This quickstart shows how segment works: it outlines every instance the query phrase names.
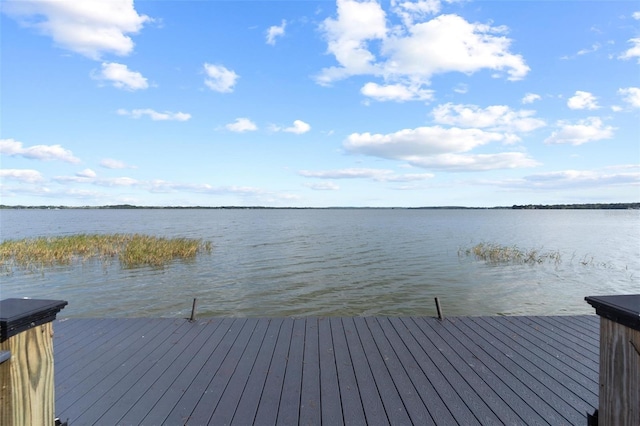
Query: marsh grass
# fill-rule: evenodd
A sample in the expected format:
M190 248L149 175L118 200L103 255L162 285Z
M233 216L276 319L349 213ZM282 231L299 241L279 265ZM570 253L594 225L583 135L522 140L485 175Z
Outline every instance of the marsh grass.
M490 264L532 264L553 263L557 265L561 263L562 259L559 251L544 251L535 249L525 250L521 249L516 246L508 246L492 243L480 243L470 248L462 249L458 251L458 256L474 256L477 260L482 260Z
M180 238L166 238L136 234L80 234L78 235L28 238L19 240L8 240L0 243L0 271L7 273L12 271L14 267L31 271L59 265L69 265L75 262L84 262L90 260L99 260L106 264L117 258L124 268L132 268L142 266L162 267L175 260L187 260L194 259L198 253L209 253L211 249L211 243L196 239Z

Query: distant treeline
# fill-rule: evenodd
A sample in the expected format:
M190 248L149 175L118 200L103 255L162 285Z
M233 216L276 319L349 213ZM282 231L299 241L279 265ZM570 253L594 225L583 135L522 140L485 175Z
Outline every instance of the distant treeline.
M121 204L117 205L95 206L83 206L79 207L69 206L26 206L18 205L14 206L4 205L0 205L0 209L43 209L47 210L78 209L300 209L403 209L486 209L486 207L441 206L431 207L328 207L324 208L304 207L278 207L256 206L220 206L216 207L198 206L138 206L127 204ZM619 209L640 209L640 202L636 203L599 203L581 204L527 205L514 205L511 207L491 207L491 209Z
M640 203L591 203L589 204L566 204L544 205L513 205L511 209L640 209Z

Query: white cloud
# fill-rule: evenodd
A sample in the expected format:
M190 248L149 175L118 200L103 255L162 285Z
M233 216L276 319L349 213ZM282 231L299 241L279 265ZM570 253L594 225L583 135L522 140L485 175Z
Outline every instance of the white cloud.
M258 129L255 123L253 123L250 119L246 118L237 118L233 123L229 123L224 127L228 130L234 132L241 133L250 131L254 131Z
M640 20L640 11L637 11L632 14L633 19Z
M591 110L598 109L597 99L594 95L589 92L581 91L576 91L573 97L569 98L567 104L570 109L579 110L586 109Z
M633 38L628 41L630 44L634 45L618 57L620 59L626 60L634 58L638 58L638 63L640 63L640 38Z
M112 187L112 186L116 186L121 187L119 186L127 187L136 186L141 183L135 179L127 177L118 177L116 178L111 178L96 180L95 183L96 185Z
M44 180L40 172L30 169L0 169L0 177L4 179L10 179L22 182L29 183L33 183L40 182Z
M406 1L391 0L392 11L397 15L400 16L405 26L411 26L415 21L424 19L428 16L439 12L441 8L441 4L440 0L428 0Z
M99 74L92 73L92 78L99 80L105 80L110 82L114 87L131 91L145 89L149 87L147 80L142 74L138 72L130 71L126 65L117 63L102 63L102 68Z
M37 145L26 148L24 148L22 143L13 139L0 139L0 154L11 156L21 156L25 158L32 159L49 161L50 160L58 160L71 163L79 163L81 160L74 156L70 150L65 149L60 145Z
M320 26L328 43L327 52L333 54L341 67L324 68L316 80L321 84L330 84L334 81L352 75L377 73L376 68L373 64L375 57L367 48L368 41L383 39L387 34L386 21L386 16L379 4L374 1L337 0L337 19L327 18Z
M499 182L498 185L516 189L537 190L571 190L580 188L595 187L628 185L632 185L636 186L640 185L640 172L633 172L611 173L604 170L564 170L535 174L527 176L520 179L516 179Z
M565 144L580 145L588 142L606 139L612 139L614 128L610 126L605 126L600 118L596 117L589 117L574 124L564 121L559 121L557 124L561 130L553 132L551 136L544 141L547 144Z
M411 87L429 84L431 76L442 73L459 72L470 74L483 69L506 72L509 80L519 80L527 74L529 69L521 55L516 55L509 52L511 41L505 35L507 27L468 22L458 15L442 15L425 22L414 23L414 19L423 19L435 9L436 2L394 3L394 10L404 17L404 26L387 27L386 15L379 3L372 1L338 0L337 19L327 18L320 27L328 43L328 53L333 54L339 65L321 70L316 79L319 84L325 85L353 75L371 75L383 77L387 87L398 83ZM379 46L378 52L373 51L373 46Z
M514 135L487 131L480 129L445 128L438 126L399 130L398 132L387 134L355 133L349 136L343 143L344 148L349 152L387 159L404 161L411 165L424 168L434 168L453 171L480 170L487 170L535 166L539 164L522 152L508 152L492 154L461 154L467 153L475 148L494 142L510 143L514 141Z
M448 103L435 107L432 112L435 122L442 124L471 128L485 128L496 131L519 132L529 132L546 125L545 121L533 117L535 111L527 110L513 111L508 106L502 105L494 105L483 109L475 105L464 105Z
M239 76L233 71L221 65L216 65L205 63L204 68L207 78L205 78L205 85L211 89L211 90L223 93L228 93L232 92Z
M298 134L302 134L307 132L311 130L311 126L303 121L299 120L294 120L293 125L293 126L282 129L282 131L290 133Z
M134 44L129 35L138 33L145 23L153 20L147 16L138 14L134 7L133 0L93 0L71 1L42 0L36 1L5 0L2 6L5 13L19 21L21 25L35 29L41 33L51 37L58 46L97 60L105 53L111 53L122 56L130 54L134 48Z
M592 45L591 48L582 49L576 53L579 56L594 52L600 49L601 47L602 46L598 43L596 43Z
M158 112L152 109L135 109L130 111L123 109L117 110L117 114L125 116L129 116L135 119L138 119L144 116L148 116L151 120L156 121L187 121L191 118L191 114L180 112L173 113L168 111L162 112Z
M397 174L391 170L383 169L352 168L342 169L316 171L302 170L298 172L301 176L312 178L325 179L368 179L381 182L406 182L430 179L434 177L432 173L410 174Z
M266 33L266 43L274 46L276 42L276 38L284 36L286 24L286 20L282 20L281 25L279 26L273 26L269 27Z
M469 151L476 147L492 142L500 142L505 140L505 136L501 133L489 132L477 129L443 128L439 126L400 130L394 133L386 134L356 133L351 134L343 144L348 151L356 153L391 159L396 159L414 162L418 158L453 152L464 152Z
M97 176L96 172L91 169L88 168L76 173L76 176L80 177L89 178L94 178Z
M624 101L631 105L632 107L636 108L640 108L640 88L636 87L631 87L627 88L622 88L618 90L618 94L622 96Z
M531 93L526 93L521 102L524 104L530 104L541 99L541 96L537 94Z
M130 166L119 160L112 159L108 158L107 158L100 161L100 166L109 169L118 169L133 168L137 168L134 166Z
M339 185L336 184L332 182L320 182L318 183L306 183L303 185L313 190L326 191L333 191L338 190L340 189Z
M452 172L462 172L485 171L500 169L528 168L540 165L541 164L521 152L505 152L493 154L443 154L432 156L415 158L410 162L415 166L433 169L440 169Z
M400 102L416 100L427 101L432 100L434 91L433 90L423 89L418 85L409 86L401 84L394 84L380 85L373 82L368 82L361 89L361 93L378 101L395 101Z
M82 176L80 172L73 176L57 176L52 179L59 183L87 183L98 186L107 187L143 187L145 183L135 179L127 177L103 178L98 178L95 176Z
M408 35L394 35L384 42L383 52L390 58L385 67L385 75L407 75L427 81L432 75L454 71L470 74L483 69L489 69L499 71L506 70L510 80L520 80L530 71L521 55L512 55L509 51L511 40L505 37L506 28L468 22L458 15L441 15L430 21L413 25L408 30Z
M463 83L458 83L453 89L454 92L461 94L465 94L467 93L469 89L468 85Z

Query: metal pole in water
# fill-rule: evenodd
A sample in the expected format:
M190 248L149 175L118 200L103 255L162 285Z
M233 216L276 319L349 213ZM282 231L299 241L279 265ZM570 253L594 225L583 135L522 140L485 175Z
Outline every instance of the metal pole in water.
M189 321L193 322L195 319L195 315L197 300L195 297L193 300L191 315Z
M439 320L443 320L444 318L442 311L442 310L439 299L438 297L435 297L435 301L437 310L438 318Z

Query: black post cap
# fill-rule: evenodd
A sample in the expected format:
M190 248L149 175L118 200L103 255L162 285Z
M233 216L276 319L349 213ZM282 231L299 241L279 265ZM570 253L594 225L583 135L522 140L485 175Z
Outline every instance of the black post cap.
M596 309L596 313L600 316L616 322L636 330L640 330L640 294L632 294L630 295L592 296L584 298L586 301Z
M57 313L67 305L67 301L58 300L26 299L11 298L0 301L0 343L13 336L38 325L42 325L55 320Z

